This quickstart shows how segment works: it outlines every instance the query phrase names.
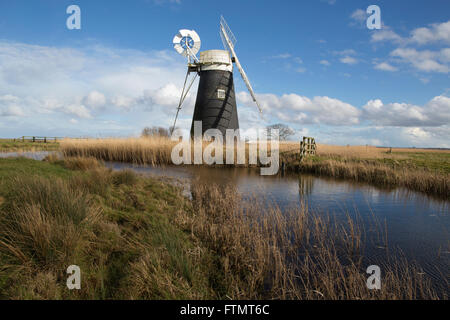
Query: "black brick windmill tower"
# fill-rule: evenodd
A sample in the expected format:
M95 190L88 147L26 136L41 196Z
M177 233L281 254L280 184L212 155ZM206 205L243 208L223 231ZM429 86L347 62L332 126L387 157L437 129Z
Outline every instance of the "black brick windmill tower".
M248 78L244 70L241 65L234 49L236 39L227 24L223 17L220 18L220 34L225 50L211 50L200 52L200 59L196 55L200 49L201 42L197 33L193 30L182 29L173 39L174 48L180 54L188 59L188 69L185 80L183 89L172 130L175 128L177 117L183 103L197 75L201 76L200 77L192 123L191 128L191 135L193 137L194 121L202 121L202 133L211 128L219 129L225 137L226 129L239 129L239 125L233 77L233 63L235 64L241 75L253 100L256 104L260 112L262 112ZM196 73L188 86L186 87L190 73Z

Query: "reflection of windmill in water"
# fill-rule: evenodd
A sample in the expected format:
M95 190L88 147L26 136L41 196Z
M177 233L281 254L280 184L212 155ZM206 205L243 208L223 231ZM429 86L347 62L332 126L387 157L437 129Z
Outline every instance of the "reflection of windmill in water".
M227 129L239 129L239 125L233 77L233 63L235 63L242 77L253 100L261 113L261 110L251 85L246 74L241 65L234 49L236 39L227 24L223 17L220 18L220 33L225 50L211 50L200 52L199 60L196 55L200 49L201 43L199 36L194 30L189 30L183 29L174 37L173 42L175 50L183 56L188 58L188 68L183 89L173 127L175 128L178 115L182 105L197 75L201 76L200 77L192 123L191 128L191 136L193 135L194 125L194 121L202 121L202 134L209 129L219 129L224 136ZM188 86L186 86L190 73L196 73Z

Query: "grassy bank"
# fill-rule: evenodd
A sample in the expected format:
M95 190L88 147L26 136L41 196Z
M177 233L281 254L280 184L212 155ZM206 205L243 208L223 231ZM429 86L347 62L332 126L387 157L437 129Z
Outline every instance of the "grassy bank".
M408 189L444 198L450 198L450 150L436 150L398 149L367 147L344 147L319 145L317 155L309 157L300 164L293 154L282 155L289 169L301 172L306 172L331 177L368 183L385 187L404 187Z
M197 247L188 234L173 224L173 219L178 211L188 210L189 204L177 189L156 180L143 179L128 171L112 172L93 159L69 159L52 163L21 159L0 159L1 188L0 247L0 297L5 299L199 299L212 297L203 268L206 264L200 261L208 256L195 254ZM66 287L66 268L73 264L80 266L82 274L82 290L69 291Z
M211 185L191 184L192 201L183 197L180 190L162 181L138 176L130 171L113 172L93 158L67 158L63 160L54 158L44 162L25 159L0 159L0 298L11 299L257 299L426 299L447 298L445 291L432 288L428 278L419 268L388 251L370 263L379 265L383 271L383 285L380 291L367 290L366 285L365 231L357 220L349 218L347 222L338 225L329 217L311 213L305 208L298 208L283 214L277 207L262 207L255 201L241 199L235 190ZM82 289L70 291L66 288L66 268L73 264L80 266L82 274ZM379 242L386 246L386 236L374 220L373 229L377 229Z
M340 147L338 146L318 145L318 152L316 156L312 156L300 163L298 155L298 143L287 142L279 144L280 160L285 166L288 171L313 173L319 175L363 182L385 187L403 187L413 190L444 198L450 197L450 150L401 149L379 148L367 146ZM142 138L140 139L105 139L83 140L64 140L61 144L61 151L68 156L94 157L101 160L127 162L142 164L161 165L171 165L171 151L175 143L167 139L161 138Z
M30 151L55 151L59 149L59 142L51 142L47 143L35 142L36 143L29 142L15 141L11 139L0 139L0 152L7 152Z

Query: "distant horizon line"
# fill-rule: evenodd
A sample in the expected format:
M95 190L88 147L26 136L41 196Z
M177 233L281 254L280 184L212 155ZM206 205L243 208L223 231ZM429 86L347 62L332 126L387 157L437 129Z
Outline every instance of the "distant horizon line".
M365 144L367 145L361 144L344 144L346 145L338 144L332 144L322 143L327 145L340 146L344 147L347 146L363 146L361 147L368 146L378 148L383 148L406 149L412 149L435 150L450 150L450 148L440 147L428 147L406 146L381 146L373 145ZM66 136L62 137L58 136L49 136L35 135L34 137L40 137L44 138L45 137L49 138L66 139L111 139L118 138L116 139L135 138L139 138L142 136L114 136L102 137L82 136L74 137ZM8 138L0 138L0 140L10 140L19 139L23 137L21 135L20 137ZM300 142L300 140L286 140L281 142ZM27 135L26 137L33 137L32 135ZM322 144L319 141L318 144Z

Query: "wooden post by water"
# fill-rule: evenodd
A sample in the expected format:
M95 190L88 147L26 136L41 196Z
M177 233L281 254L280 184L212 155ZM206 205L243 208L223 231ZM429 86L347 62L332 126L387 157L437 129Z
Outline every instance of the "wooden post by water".
M300 142L300 162L302 162L304 158L308 155L315 155L316 153L316 146L315 139L311 137L303 137L303 141Z

